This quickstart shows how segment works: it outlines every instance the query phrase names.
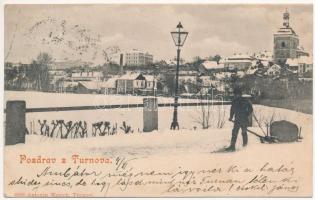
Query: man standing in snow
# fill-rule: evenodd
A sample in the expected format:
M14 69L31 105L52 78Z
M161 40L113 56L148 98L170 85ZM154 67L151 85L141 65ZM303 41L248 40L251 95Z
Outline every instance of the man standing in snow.
M224 150L229 151L235 151L235 146L239 130L241 127L242 132L243 144L244 148L248 143L247 128L248 127L250 122L249 119L253 111L252 105L250 101L242 96L242 92L241 89L236 88L235 90L234 88L234 99L233 99L230 111L230 116L229 121L233 121L233 116L234 118L234 126L232 132L231 143L229 147Z

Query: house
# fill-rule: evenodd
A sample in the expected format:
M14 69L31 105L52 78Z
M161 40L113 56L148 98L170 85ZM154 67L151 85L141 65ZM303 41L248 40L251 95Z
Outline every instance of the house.
M270 76L278 76L282 73L281 72L282 69L279 65L275 64L273 65L268 69L267 70L265 73L265 75Z
M120 94L133 94L134 92L134 80L140 75L137 73L129 73L122 76L117 79L117 93ZM138 85L141 84L139 80ZM140 87L139 85L138 87ZM136 84L137 86L137 83Z
M298 73L299 63L298 64L298 59L296 58L289 58L285 61L287 62L285 63L288 69L295 73Z
M117 78L109 78L108 80L101 83L101 93L104 94L116 94L117 92L117 85L116 87L117 82Z
M302 56L297 60L299 60L298 65L299 63L298 72L300 74L301 74L312 71L313 69L313 58L309 56Z
M224 70L224 64L222 63L217 63L217 61L206 61L202 63L201 66L201 71L206 72L219 72Z
M152 75L147 75L139 74L137 78L134 81L134 92L138 94L153 94L154 92L157 88L157 82L156 78Z
M133 82L133 86L135 90L142 89L146 88L146 81L145 77L141 74L137 74L136 77Z
M302 74L311 71L313 66L313 61L312 57L308 56L302 56L298 58L290 58L286 60L286 66L287 66L289 70L293 71L295 73Z
M226 60L224 62L224 67L229 70L234 70L243 71L247 70L250 66L256 65L256 60L250 56L245 54L234 54L234 55L230 57Z
M153 90L157 89L157 82L156 78L152 75L145 75L146 87L147 90L151 90L155 89Z
M96 93L100 93L101 89L101 82L97 81L79 81L78 84L76 92L82 94Z

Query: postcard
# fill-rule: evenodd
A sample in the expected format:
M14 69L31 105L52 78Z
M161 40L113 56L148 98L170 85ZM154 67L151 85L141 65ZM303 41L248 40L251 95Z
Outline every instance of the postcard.
M312 197L312 173L313 53L313 4L125 4L5 4L4 9L4 112L4 197Z

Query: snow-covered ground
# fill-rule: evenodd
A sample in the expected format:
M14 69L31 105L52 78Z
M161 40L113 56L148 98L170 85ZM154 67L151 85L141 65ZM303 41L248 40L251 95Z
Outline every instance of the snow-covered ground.
M118 154L149 154L162 153L161 149L167 150L173 149L176 153L193 151L210 152L221 146L229 143L231 129L233 124L228 121L230 105L222 106L210 106L210 118L209 120L210 128L203 130L201 125L202 107L179 107L178 116L180 131L171 131L169 130L172 119L173 107L167 107L159 108L158 115L158 130L150 133L143 133L143 108L95 110L75 111L26 113L26 124L31 134L39 134L40 124L36 121L46 119L49 123L53 120L78 121L86 121L88 125L88 137L91 137L92 125L90 124L101 121L109 121L112 125L117 123L119 128L124 120L135 132L127 135L120 130L117 135L111 136L98 136L97 138L81 139L69 139L66 141L59 138L53 138L41 137L37 135L31 135L27 137L26 145L36 143L40 145L44 145L56 142L60 145L76 145L88 140L92 143L102 140L102 148L98 150L112 155L114 151ZM25 100L30 107L36 107L90 105L93 100L109 103L125 103L124 99L129 99L133 103L141 103L143 97L112 96L81 94L59 94L32 92L10 92L5 92L5 99ZM266 132L264 122L269 120L273 117L276 120L287 120L295 123L302 128L302 135L306 137L311 137L311 124L312 116L305 114L279 108L274 108L258 105L254 105L254 112L260 123ZM254 119L252 129L258 133L263 134ZM217 126L218 120L225 122L223 126L220 130ZM250 143L257 143L257 138L251 135ZM157 101L164 101L171 100L160 96ZM142 146L136 142L143 138ZM86 151L96 151L97 147L93 150L89 149ZM34 127L29 126L33 121ZM112 149L106 152L106 148ZM194 146L194 143L196 148L189 148ZM177 141L175 145L173 141Z
M143 108L139 108L126 110L122 109L39 113L27 113L27 125L32 121L40 119L54 120L58 119L71 120L86 120L90 124L99 121L108 121L119 124L124 121L131 125L135 132L127 135L121 133L111 136L102 136L79 139L70 139L64 140L57 138L49 138L37 135L30 135L26 137L26 143L5 147L5 169L9 171L7 177L18 177L23 169L18 163L19 155L24 154L31 156L49 156L62 157L66 155L78 154L84 156L104 156L113 159L118 157L137 158L133 163L133 169L175 169L181 166L187 169L200 169L206 167L240 163L245 166L258 166L266 162L273 164L287 163L294 162L296 171L295 176L300 177L299 182L301 186L300 191L303 195L310 192L311 178L308 174L312 161L312 115L297 112L284 109L254 105L255 114L261 123L273 117L277 120L287 120L295 123L302 128L302 134L303 140L300 142L280 144L261 144L257 138L249 133L249 145L245 148L241 148L241 133L238 138L237 147L238 151L234 153L210 153L228 145L230 140L232 123L227 120L230 106L214 106L211 110L210 120L213 127L203 130L197 120L201 115L201 107L179 107L179 118L180 130L170 131L169 127L171 123L173 108L159 108L159 130L148 133L142 133L143 121L142 116ZM26 97L21 93L17 97L26 99L27 103L31 107L38 107L74 105L90 105L93 98L103 101L105 97L98 95L70 95L70 99L57 93L55 97L47 94L32 94L32 98ZM161 195L162 188L151 188L147 189L130 189L125 192L113 189L106 195L113 196L143 196ZM225 114L222 118L225 122L223 128L219 129L215 127L218 113ZM209 192L197 196L223 196L227 193L213 193ZM250 129L262 135L260 129L255 122ZM15 99L16 93L5 93L5 99ZM266 193L257 191L257 193L240 193L247 196L258 195L266 195ZM120 96L113 101L124 103L124 97ZM142 102L142 97L133 97L137 101ZM167 196L182 196L177 194L163 194ZM229 193L236 195L241 192ZM295 195L288 193L284 196ZM281 192L273 194L279 196ZM99 196L103 194L95 193Z

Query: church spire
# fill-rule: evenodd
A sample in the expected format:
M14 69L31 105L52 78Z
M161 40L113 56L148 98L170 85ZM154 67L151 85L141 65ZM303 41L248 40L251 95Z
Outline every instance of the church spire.
M286 10L284 14L283 15L283 26L286 26L284 27L289 28L289 19L290 15L286 7Z

